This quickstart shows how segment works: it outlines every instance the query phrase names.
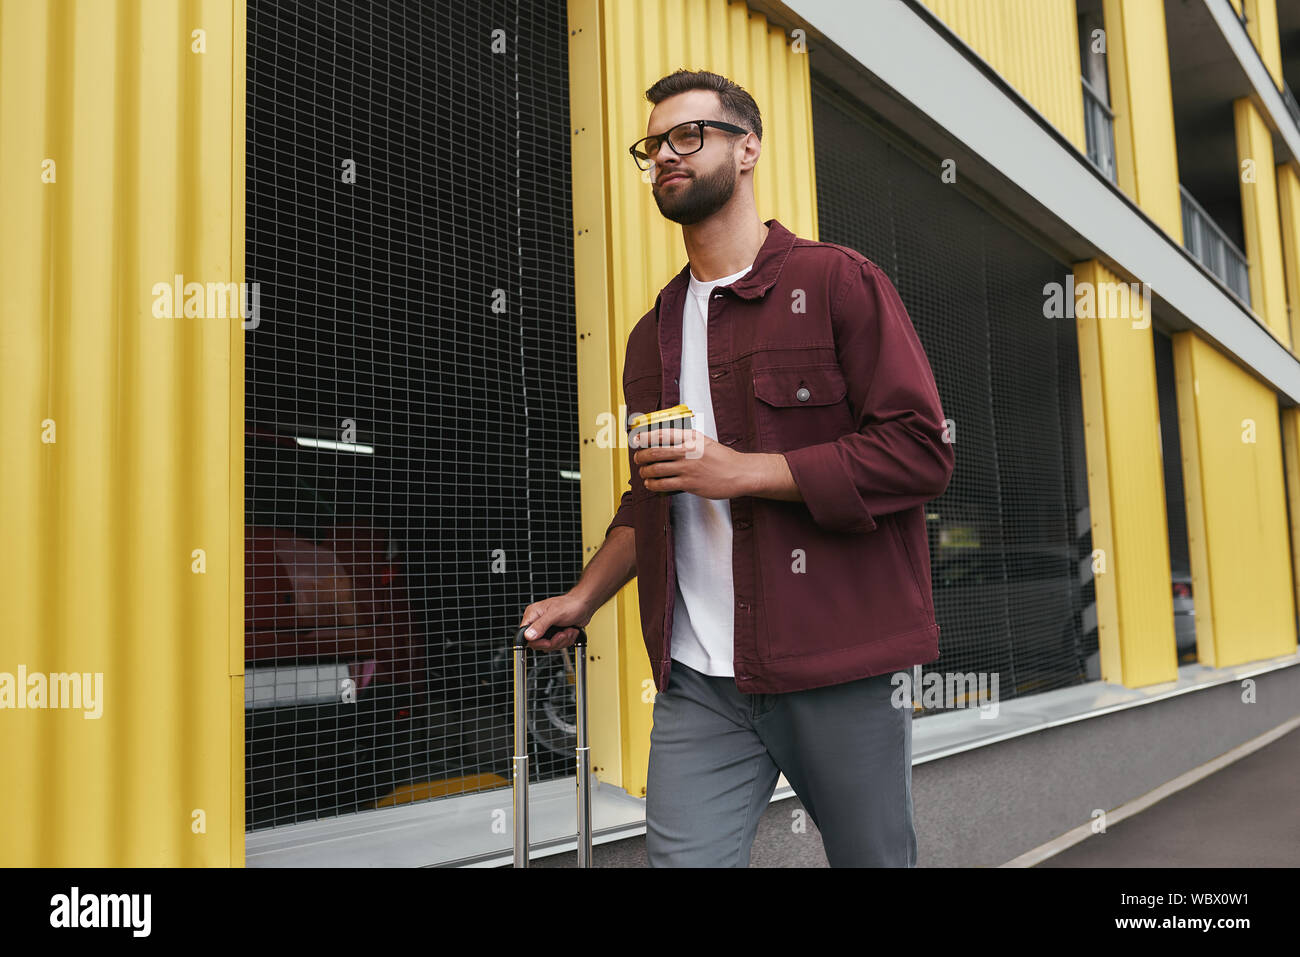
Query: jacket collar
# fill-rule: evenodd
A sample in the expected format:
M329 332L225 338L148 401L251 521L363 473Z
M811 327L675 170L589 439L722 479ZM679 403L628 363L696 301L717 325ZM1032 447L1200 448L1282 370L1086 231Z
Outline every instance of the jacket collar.
M655 306L663 393L661 400L663 409L674 406L680 402L679 372L681 363L682 331L682 305L689 280L689 263L661 290ZM770 228L749 272L725 288L746 299L757 299L776 283L797 237L774 218L764 222ZM669 321L660 321L666 313Z
M764 221L769 230L749 272L726 287L743 298L753 299L763 295L778 279L796 238L795 234L784 227L776 218ZM660 293L672 303L680 301L689 282L690 267L689 260Z

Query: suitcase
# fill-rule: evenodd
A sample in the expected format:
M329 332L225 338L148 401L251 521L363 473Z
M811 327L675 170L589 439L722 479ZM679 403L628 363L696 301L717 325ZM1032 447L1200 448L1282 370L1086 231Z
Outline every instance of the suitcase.
M513 646L514 726L514 751L512 759L514 830L514 867L529 867L528 800L527 683L525 654L529 651L525 634L528 626L523 626L516 633ZM577 736L575 759L577 779L577 867L591 867L590 751L588 742L586 684L586 632L578 626L578 637L571 647L575 649L576 714ZM550 639L569 626L552 626L542 638ZM560 652L538 652L542 654L554 654Z

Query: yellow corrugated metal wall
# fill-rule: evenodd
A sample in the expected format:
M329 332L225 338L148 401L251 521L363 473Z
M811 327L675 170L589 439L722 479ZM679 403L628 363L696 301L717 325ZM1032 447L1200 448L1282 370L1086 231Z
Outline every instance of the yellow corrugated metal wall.
M101 674L100 717L81 709L28 708L0 713L0 750L7 766L0 801L0 865L13 866L242 865L243 859L242 524L242 332L237 319L155 318L154 283L239 281L242 277L243 5L222 0L0 0L0 438L6 457L0 480L0 602L4 610L0 672Z
M632 328L686 261L680 226L663 218L626 148L647 133L646 124L653 106L643 94L657 79L679 68L710 70L730 77L754 95L763 117L762 154L755 172L755 196L760 219L776 218L798 235L817 238L809 58L763 16L728 0L569 0L575 200L579 402L583 433L583 552L588 558L597 548L629 477L626 449L600 448L596 442L600 413L617 416L626 343ZM654 689L643 643L635 578L592 622L592 727L603 728L592 744L597 777L644 796ZM590 187L599 182L606 190L597 196ZM621 740L617 758L608 750Z
M612 305L608 210L610 165L618 160L607 147L601 0L568 0L572 198L574 222L574 243L577 394L581 436L580 457L583 565L596 553L621 497L619 462L626 450L616 446L623 429L618 425L621 381L614 356L621 348ZM628 644L624 624L630 612L636 637L636 602L626 608L616 599L597 611L588 627L590 745L592 773L596 779L622 786L626 723L623 661L636 645Z
M1107 67L1111 108L1114 115L1114 136L1118 185L1179 244L1183 242L1181 210L1174 118L1164 7L1158 3L1126 3L1121 0L1104 0Z
M1250 283L1251 307L1277 339L1290 347L1290 336L1286 314L1285 285L1274 156L1270 131L1250 99L1244 96L1232 101L1238 158L1238 172Z
M1300 515L1300 409L1294 406L1280 409L1280 425L1283 443L1284 475L1289 512L1292 519L1290 525L1290 554L1292 571L1293 599L1300 608L1300 521L1295 517Z
M1076 0L922 0L925 5L1002 76L1082 152L1086 152L1086 146L1078 40Z
M1287 520L1278 407L1275 393L1191 330L1173 335L1179 426L1183 460L1199 661L1211 667L1224 667L1291 653L1296 650L1295 601Z
M1296 326L1300 317L1300 178L1291 164L1279 164L1276 169L1281 239L1287 300L1286 325L1293 353L1300 347L1300 329Z
M1149 308L1122 278L1095 260L1074 264L1076 292L1091 292L1093 307L1085 307L1083 298L1075 305L1094 554L1094 570L1102 680L1135 687L1176 679L1177 661L1170 587L1170 563L1153 344Z
M1245 0L1246 25L1248 34L1259 53L1275 84L1280 88L1283 82L1279 27L1277 13L1277 0ZM1283 0L1283 2L1293 2L1293 0Z

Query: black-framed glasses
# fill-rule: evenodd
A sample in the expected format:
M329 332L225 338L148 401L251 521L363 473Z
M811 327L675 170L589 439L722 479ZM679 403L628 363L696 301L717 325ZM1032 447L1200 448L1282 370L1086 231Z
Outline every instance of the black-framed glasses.
M663 140L667 140L669 147L679 155L687 155L699 151L703 147L705 127L713 127L729 133L748 133L749 131L729 123L710 120L685 121L671 128L664 134L646 137L633 144L629 149L639 169L648 170L659 152Z

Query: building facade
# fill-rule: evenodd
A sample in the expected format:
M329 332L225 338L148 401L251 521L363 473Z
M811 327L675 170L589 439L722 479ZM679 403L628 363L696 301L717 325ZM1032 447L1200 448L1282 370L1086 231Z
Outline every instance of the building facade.
M510 861L510 640L525 605L569 588L597 548L629 477L621 423L621 366L629 331L686 259L678 226L662 218L626 147L646 133L646 87L681 65L726 74L754 94L765 120L756 205L798 234L857 248L891 276L932 364L958 458L950 488L926 508L941 656L913 677L947 694L916 697L914 788L922 864L1001 864L1277 725L1295 711L1300 484L1300 106L1300 1L1284 0L567 0L366 4L211 0L66 4L0 0L0 169L25 171L0 185L1 396L8 462L0 477L4 549L0 734L12 774L0 818L31 822L4 835L3 864L56 866L499 865ZM616 856L640 840L653 698L633 580L587 626L597 851ZM537 856L573 847L573 692L569 654L535 654L529 722ZM996 714L977 682L996 677Z

